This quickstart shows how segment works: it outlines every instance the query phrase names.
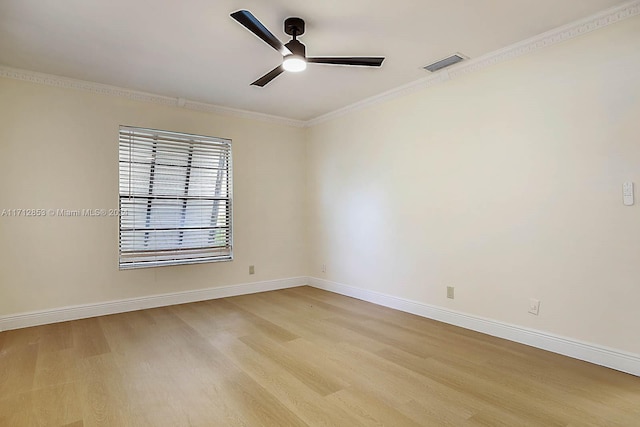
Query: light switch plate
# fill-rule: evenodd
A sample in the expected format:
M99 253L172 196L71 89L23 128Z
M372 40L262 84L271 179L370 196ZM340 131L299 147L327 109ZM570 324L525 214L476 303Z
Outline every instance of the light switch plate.
M625 206L632 206L634 203L634 183L632 182L625 182L623 185L623 202Z

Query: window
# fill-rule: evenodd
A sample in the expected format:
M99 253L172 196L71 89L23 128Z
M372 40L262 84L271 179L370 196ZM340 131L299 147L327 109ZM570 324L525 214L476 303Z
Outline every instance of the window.
M120 213L119 236L119 265L121 269L232 260L232 174L231 141L218 138L121 126L119 134L119 203Z

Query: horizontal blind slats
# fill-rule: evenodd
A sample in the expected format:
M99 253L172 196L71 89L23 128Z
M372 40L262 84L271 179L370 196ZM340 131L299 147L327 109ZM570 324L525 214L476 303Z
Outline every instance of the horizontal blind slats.
M232 258L232 225L231 140L121 126L119 141L120 245L120 268L130 268L227 260Z

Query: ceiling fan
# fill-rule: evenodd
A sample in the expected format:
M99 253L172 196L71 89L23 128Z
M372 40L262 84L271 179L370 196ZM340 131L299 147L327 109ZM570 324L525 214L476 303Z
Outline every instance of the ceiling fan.
M275 36L250 12L246 10L240 10L229 15L235 20L283 55L283 63L251 84L257 86L263 87L285 71L298 72L305 70L308 63L323 64L378 67L382 65L385 57L306 57L306 46L296 39L305 33L305 22L301 18L293 17L287 18L284 22L284 31L293 38L285 45Z

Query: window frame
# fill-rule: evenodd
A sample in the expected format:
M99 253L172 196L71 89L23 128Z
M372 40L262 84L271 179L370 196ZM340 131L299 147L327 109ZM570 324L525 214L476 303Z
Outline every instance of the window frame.
M224 138L124 125L119 126L118 193L119 218L118 223L118 269L122 270L231 261L234 259L233 242L233 169L232 140ZM168 249L157 249L150 252L147 260L137 260L131 261L123 260L123 254L140 253L133 250L123 251L123 220L129 212L123 206L123 200L142 199L147 198L147 215L144 222L150 223L153 200L175 200L174 208L182 202L182 209L176 215L175 222L182 224L186 221L189 200L213 201L211 220L214 212L220 208L216 204L221 200L225 200L228 233L223 237L229 252L222 255L213 255L216 246L209 246L212 256L186 257L158 260L158 253L166 250L177 256L181 251L193 250L196 255L205 253L207 247L181 247L185 230L203 229L207 227L173 227L179 233L178 242ZM135 195L131 188L132 171L131 166L132 162L131 158L132 146L129 147L129 161L122 162L123 133L137 136L153 134L160 142L164 139L165 143L173 144L182 142L189 143L186 170L184 174L185 192L183 196L162 196L152 195L152 189L159 184L155 173L157 144L153 144L153 158L149 164L149 191L148 196ZM197 196L192 198L188 195L192 172L198 168L192 163L195 144L205 144L209 142L228 147L218 159L226 159L226 167L216 170L224 172L223 176L214 178L213 188L221 186L226 181L226 197L210 196ZM130 167L124 182L122 169L123 163ZM182 153L180 149L166 152L177 156ZM124 231L134 232L147 229L134 227ZM122 192L123 182L130 188L126 193ZM158 185L170 185L170 182L165 180ZM157 227L148 229L158 232ZM217 215L216 224L220 221ZM212 161L216 157L211 155Z

